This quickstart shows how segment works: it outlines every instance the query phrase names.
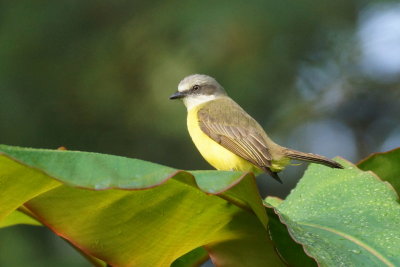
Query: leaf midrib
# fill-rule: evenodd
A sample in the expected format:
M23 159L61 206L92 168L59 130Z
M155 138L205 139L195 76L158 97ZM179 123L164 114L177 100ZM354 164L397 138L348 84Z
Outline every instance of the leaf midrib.
M396 266L381 254L374 249L358 239L353 236L350 235L331 228L309 223L297 223L300 225L317 228L318 229L332 233L340 236L346 239L363 248L374 256L382 262L388 266L392 267Z

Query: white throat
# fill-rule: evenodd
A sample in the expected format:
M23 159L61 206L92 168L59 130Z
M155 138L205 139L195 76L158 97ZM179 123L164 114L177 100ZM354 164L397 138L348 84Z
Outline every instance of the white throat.
M204 103L215 99L220 97L222 96L208 95L192 95L194 96L189 95L184 98L183 101L188 111L197 106Z

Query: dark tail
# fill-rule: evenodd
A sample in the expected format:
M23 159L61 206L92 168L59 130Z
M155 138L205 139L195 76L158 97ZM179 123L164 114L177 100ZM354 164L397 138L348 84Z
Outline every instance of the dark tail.
M298 160L307 161L311 162L325 165L334 168L338 168L343 169L344 167L340 164L338 162L334 161L322 156L315 154L310 153L306 153L290 149L286 149L285 151L285 155L291 159Z

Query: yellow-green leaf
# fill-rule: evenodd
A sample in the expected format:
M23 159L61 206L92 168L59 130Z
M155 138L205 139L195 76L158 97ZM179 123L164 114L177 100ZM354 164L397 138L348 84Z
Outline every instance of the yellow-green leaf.
M55 185L50 189L28 194L23 202L18 201L11 206L24 204L43 224L85 253L105 261L114 266L169 266L177 259L200 247L205 247L213 260L221 266L278 266L282 264L274 250L266 228L267 218L257 191L253 175L234 172L204 171L186 172L139 160L101 154L75 151L40 150L5 146L0 146L0 150L4 155L0 160L8 168L16 171L10 172L4 171L0 181L13 184L20 188L29 183L33 176L39 176L41 180L36 180L36 186L43 184ZM18 190L10 190L4 195L0 195L0 201L19 194ZM25 179L18 179L18 175L24 175Z

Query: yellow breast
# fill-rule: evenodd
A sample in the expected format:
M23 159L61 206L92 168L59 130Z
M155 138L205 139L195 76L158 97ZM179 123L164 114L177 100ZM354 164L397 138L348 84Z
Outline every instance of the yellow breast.
M197 114L198 110L205 104L199 105L193 108L188 111L187 124L189 133L195 145L205 160L215 168L219 170L252 171L256 173L262 172L261 170L249 162L238 156L222 146L206 135L200 128Z

